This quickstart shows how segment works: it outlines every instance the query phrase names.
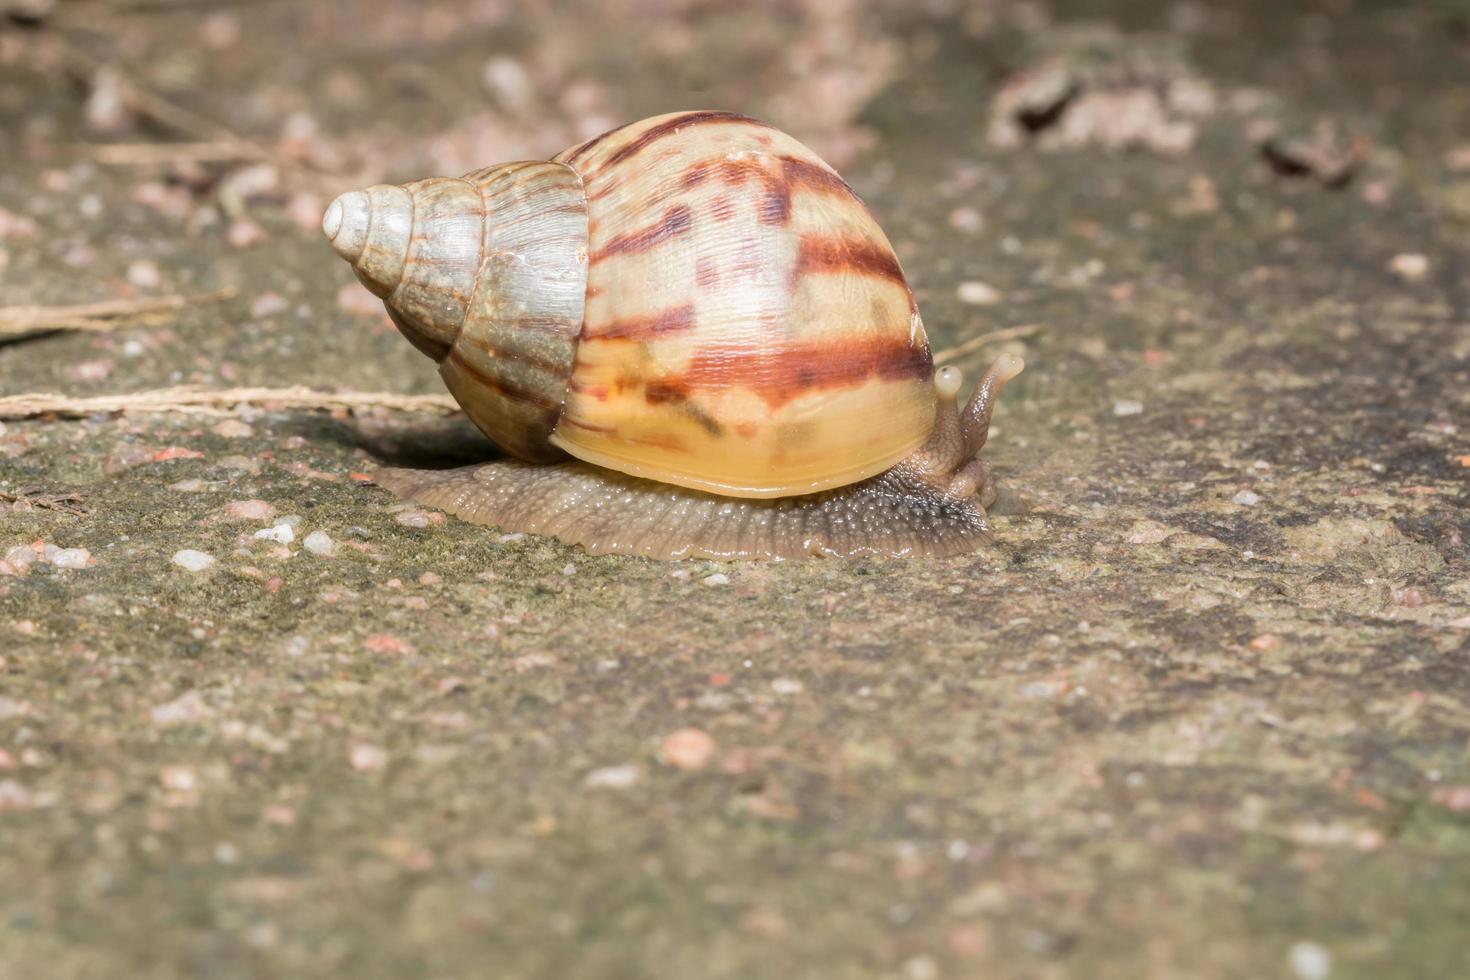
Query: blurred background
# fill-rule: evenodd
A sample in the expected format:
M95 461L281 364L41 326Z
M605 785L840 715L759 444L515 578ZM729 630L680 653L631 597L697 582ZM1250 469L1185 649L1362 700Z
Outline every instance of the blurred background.
M1470 659L1470 12L1464 0L1022 0L0 0L0 975L50 977L1065 977L1470 977ZM188 385L432 394L443 386L320 236L321 210L340 191L550 154L625 121L690 107L734 110L769 120L823 154L864 197L898 250L938 357L972 373L1003 349L1026 356L986 448L1010 501L991 549L949 560L732 566L598 558L535 536L501 535L395 499L365 481L387 448L445 461L422 413L226 404L216 415L41 409L4 415L5 398L54 391L65 401Z

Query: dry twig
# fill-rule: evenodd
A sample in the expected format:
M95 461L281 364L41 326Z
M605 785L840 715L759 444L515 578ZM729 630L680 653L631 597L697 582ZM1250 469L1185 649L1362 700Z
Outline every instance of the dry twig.
M458 411L458 406L449 395L413 395L343 391L338 392L320 391L304 387L213 389L185 386L109 396L75 397L54 393L31 393L0 398L0 420L17 420L49 415L67 418L80 418L99 413L130 412L223 415L236 405L253 404L285 409L332 410L386 409L395 411L449 414Z
M23 488L15 492L0 491L0 503L9 504L12 511L26 511L34 509L46 509L79 516L87 513L83 495L73 492L50 493L36 488Z
M935 364L943 364L963 357L993 343L1032 336L1044 330L1044 324L1029 324L1007 328L976 336L957 345L935 353L933 359Z
M233 298L238 292L233 288L226 288L211 293L191 295L176 294L147 298L114 300L63 306L22 306L0 307L0 343L40 333L62 330L103 332L134 326L155 324L173 319L179 311L191 306L217 302Z

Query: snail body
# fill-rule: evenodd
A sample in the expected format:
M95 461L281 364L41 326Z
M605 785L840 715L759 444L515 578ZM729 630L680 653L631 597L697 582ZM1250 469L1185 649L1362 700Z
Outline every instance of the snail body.
M1014 356L996 362L962 412L954 404L961 377L952 367L935 371L916 304L886 236L847 184L809 149L775 128L730 112L684 112L642 120L580 144L547 161L504 164L465 175L373 187L339 197L324 216L324 232L412 343L437 361L445 384L475 424L514 458L453 471L380 470L377 483L477 522L560 537L589 549L665 557L794 557L807 554L944 554L970 550L989 535L984 509L995 498L987 467L977 458L995 395L1022 367Z

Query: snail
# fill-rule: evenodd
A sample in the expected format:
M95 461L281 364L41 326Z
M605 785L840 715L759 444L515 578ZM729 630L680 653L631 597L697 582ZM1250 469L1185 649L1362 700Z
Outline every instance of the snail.
M963 380L955 367L935 369L918 309L891 245L865 206L834 170L791 136L758 120L723 111L691 111L649 118L605 133L543 161L496 165L456 178L434 178L344 193L325 212L322 231L410 342L438 363L440 376L467 416L511 458L452 470L378 469L374 482L411 500L505 530L553 535L587 550L664 558L777 559L809 556L950 555L973 550L991 537L986 511L997 495L987 462L979 459L997 394L1024 366L1013 354L996 359L962 409L955 401Z

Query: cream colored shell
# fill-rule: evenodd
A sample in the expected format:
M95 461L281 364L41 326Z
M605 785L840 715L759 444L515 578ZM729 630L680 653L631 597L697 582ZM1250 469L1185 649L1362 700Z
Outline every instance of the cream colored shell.
M811 151L773 127L729 112L685 112L643 120L574 147L549 162L506 164L456 178L438 178L344 194L324 217L324 230L414 344L439 362L445 383L477 425L514 456L552 462L562 450L589 463L662 482L732 496L785 497L851 484L886 470L921 445L934 427L936 405L931 354L912 295L886 236L846 183Z
M556 156L581 176L587 205L590 252L584 317L567 396L552 442L583 460L635 475L729 495L782 496L844 485L884 471L920 444L932 428L935 408L929 347L911 294L885 234L843 180L804 145L772 127L729 113L695 112L647 118Z

